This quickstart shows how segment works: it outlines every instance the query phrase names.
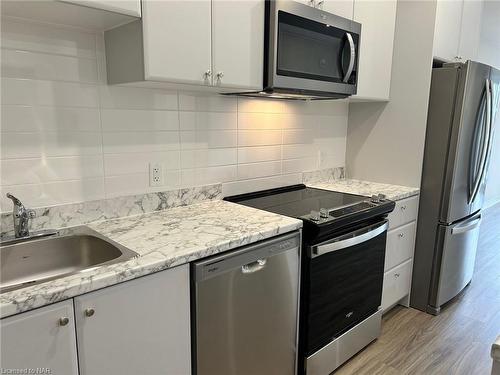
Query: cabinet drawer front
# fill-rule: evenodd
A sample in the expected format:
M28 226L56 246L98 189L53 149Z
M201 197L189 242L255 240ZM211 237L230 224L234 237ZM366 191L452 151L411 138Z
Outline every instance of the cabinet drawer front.
M386 271L413 257L415 236L416 221L410 223L392 230L388 232L386 250L384 271Z
M413 197L407 198L402 200L396 201L396 205L394 211L388 215L389 221L389 229L392 229L415 220L416 220L418 207L418 195Z
M407 295L410 290L412 264L412 260L410 260L394 268L384 274L384 279L382 301L382 309L385 310Z

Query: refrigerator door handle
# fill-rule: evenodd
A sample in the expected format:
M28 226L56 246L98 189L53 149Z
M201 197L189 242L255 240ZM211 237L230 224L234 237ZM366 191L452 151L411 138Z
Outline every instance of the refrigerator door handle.
M473 202L477 195L482 182L484 176L484 172L486 165L488 151L490 146L491 126L491 101L490 80L486 78L485 82L486 104L486 114L484 124L485 129L483 134L487 137L483 144L483 147L481 151L480 161L479 168L479 172L474 182L473 186L469 200L469 204Z
M451 232L452 235L461 234L472 230L478 227L481 221L481 216L477 217L473 220L465 223L452 229Z

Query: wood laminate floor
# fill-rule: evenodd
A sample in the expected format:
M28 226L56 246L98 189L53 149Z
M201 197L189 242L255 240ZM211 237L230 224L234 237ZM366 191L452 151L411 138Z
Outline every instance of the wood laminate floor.
M335 375L418 375L438 375L442 374L457 375L491 375L492 360L490 356L491 345L500 333L500 203L484 212L473 280L463 293L444 308L439 316L432 316L414 309L398 306L384 316L381 337L335 372Z

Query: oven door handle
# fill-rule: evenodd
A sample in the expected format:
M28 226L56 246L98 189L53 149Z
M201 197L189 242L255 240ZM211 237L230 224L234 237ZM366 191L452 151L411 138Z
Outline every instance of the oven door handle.
M383 222L372 225L341 236L336 239L317 245L311 247L309 254L311 258L314 258L325 254L357 245L372 239L381 234L388 229L388 221L384 220Z

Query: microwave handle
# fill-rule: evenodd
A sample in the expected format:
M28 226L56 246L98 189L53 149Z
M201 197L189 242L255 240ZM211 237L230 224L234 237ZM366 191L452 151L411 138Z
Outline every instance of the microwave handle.
M346 35L347 41L349 44L349 49L350 55L348 68L343 80L344 83L347 83L351 75L354 68L355 58L356 60L356 54L354 42L351 34L347 32Z

